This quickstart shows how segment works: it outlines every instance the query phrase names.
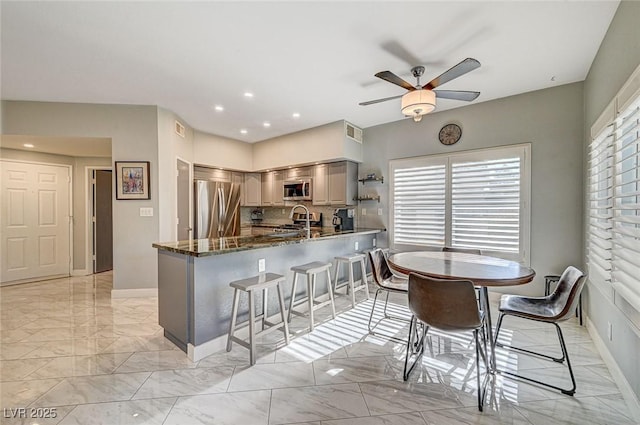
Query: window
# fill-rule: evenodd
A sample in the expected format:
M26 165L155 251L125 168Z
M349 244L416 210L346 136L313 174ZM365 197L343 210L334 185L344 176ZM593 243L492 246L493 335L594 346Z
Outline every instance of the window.
M639 96L621 111L616 119L612 121L594 137L589 149L589 214L587 263L591 282L606 288L605 293L614 299L617 305L616 294L622 297L640 312L640 267L637 262L640 257L640 96Z
M528 203L529 199L530 161L530 144L444 155L436 155L390 161L391 189L391 242L393 247L403 249L450 246L464 248L479 248L488 254L528 263L529 223Z

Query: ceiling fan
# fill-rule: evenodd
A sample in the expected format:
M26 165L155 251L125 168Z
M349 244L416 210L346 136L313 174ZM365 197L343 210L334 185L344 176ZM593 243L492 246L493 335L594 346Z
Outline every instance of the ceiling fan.
M472 58L467 58L424 85L420 85L420 79L426 69L422 66L416 66L411 69L412 74L417 80L416 87L389 71L382 71L375 74L375 76L396 85L397 85L409 91L405 94L358 103L359 105L364 106L399 98L402 98L402 112L405 116L412 117L417 122L421 120L422 116L434 110L436 106L436 98L451 99L465 101L473 101L479 96L480 92L472 91L446 90L432 90L439 86L463 75L481 66L480 62Z

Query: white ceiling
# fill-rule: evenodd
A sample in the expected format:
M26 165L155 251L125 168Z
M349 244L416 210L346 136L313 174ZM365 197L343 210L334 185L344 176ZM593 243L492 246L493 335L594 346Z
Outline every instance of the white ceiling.
M377 71L389 70L414 83L409 71L414 64L426 65L424 83L469 56L480 60L482 67L439 88L482 91L476 103L584 79L618 5L618 1L472 2L313 2L1 2L1 98L19 100L158 105L179 114L192 128L251 143L342 119L366 127L402 119L399 99L369 106L358 106L358 102L403 94L403 89L373 77ZM438 100L438 111L463 106L466 102ZM243 98L245 90L254 93L254 99ZM226 108L222 113L213 109L218 103ZM300 112L300 119L292 118L292 112ZM263 128L263 121L271 122L271 128ZM249 134L239 134L244 127Z

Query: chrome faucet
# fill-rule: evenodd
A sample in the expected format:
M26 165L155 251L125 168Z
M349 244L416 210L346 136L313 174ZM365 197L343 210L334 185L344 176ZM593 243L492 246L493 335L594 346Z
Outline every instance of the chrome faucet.
M293 215L296 208L301 207L305 210L306 216L306 226L304 229L306 232L306 238L310 240L310 214L309 210L305 205L301 204L296 204L298 205L293 206L290 212L289 217L291 219L293 219Z

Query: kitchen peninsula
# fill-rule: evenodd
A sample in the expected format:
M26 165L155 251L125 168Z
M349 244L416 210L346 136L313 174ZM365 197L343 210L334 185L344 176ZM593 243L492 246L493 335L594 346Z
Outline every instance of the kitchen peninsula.
M229 282L258 274L258 261L265 259L266 271L287 276L287 281L284 288L287 307L291 289L291 267L313 261L333 261L336 256L374 247L376 235L385 229L361 229L336 231L332 228L324 227L312 233L308 239L304 233L279 234L202 239L152 244L158 251L158 293L159 323L164 329L165 336L187 353L191 360L196 361L224 347L231 314L233 290L229 286ZM239 310L244 313L243 321L248 314L248 303L243 298ZM275 293L269 300L269 311L276 312ZM326 290L326 281L319 278L319 294ZM301 293L305 291L304 285L299 285ZM256 305L262 305L259 299Z

